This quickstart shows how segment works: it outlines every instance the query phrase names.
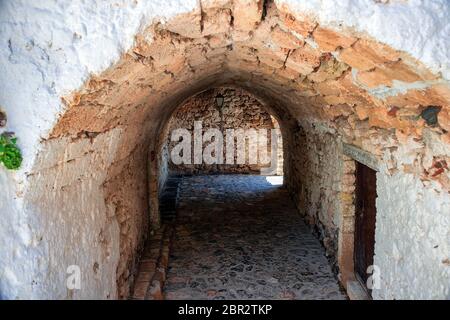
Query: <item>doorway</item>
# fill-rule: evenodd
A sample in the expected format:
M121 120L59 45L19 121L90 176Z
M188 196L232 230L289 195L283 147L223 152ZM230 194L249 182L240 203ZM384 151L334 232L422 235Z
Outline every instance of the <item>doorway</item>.
M359 281L361 281L369 296L371 296L371 290L367 288L366 284L369 277L368 268L373 265L375 242L376 208L376 200L377 196L376 189L376 171L363 164L356 162L356 178L355 221L354 261L355 274Z

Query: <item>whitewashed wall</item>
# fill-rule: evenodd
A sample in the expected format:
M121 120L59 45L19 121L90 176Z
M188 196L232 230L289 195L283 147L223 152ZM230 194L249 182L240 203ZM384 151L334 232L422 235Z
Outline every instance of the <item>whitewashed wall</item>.
M119 59L120 54L132 46L135 34L156 19L167 18L182 12L190 11L198 5L196 0L116 1L91 1L82 3L71 1L28 1L7 0L0 2L0 105L8 114L8 131L14 131L19 138L18 143L23 153L24 161L21 170L7 173L4 168L0 169L0 225L0 297L12 299L19 298L65 298L60 285L50 285L52 270L45 268L49 259L61 259L57 262L62 266L74 264L62 251L71 244L58 241L51 243L35 243L36 235L47 229L43 225L54 213L42 216L31 207L24 207L23 195L29 182L26 178L41 148L40 139L47 137L64 108L60 98L81 86L89 76L100 72ZM107 296L102 294L114 288L115 281L112 277L102 282L102 289L86 286L76 298L89 298L97 291L99 299ZM60 256L49 257L45 248L49 245L61 247ZM61 234L65 230L56 230L48 239L67 239ZM90 186L82 192L91 193L96 190ZM65 274L59 273L55 279L64 280ZM75 228L81 222L75 221L68 228ZM49 210L61 210L49 204ZM109 297L116 297L113 291ZM112 262L111 271L115 268Z
M380 164L380 170L377 174L377 203L376 239L374 264L380 268L381 283L380 289L374 290L373 294L376 299L450 299L450 191L435 181L422 180L413 174L408 174L398 169L393 172L392 167L393 162L399 168L421 161L427 166L433 161L433 157L450 157L450 145L443 144L431 130L425 129L424 134L426 155L420 160L415 153L416 148L421 148L421 143L410 141L391 153L386 151Z
M444 190L440 185L432 182L427 186L419 179L413 175L399 172L391 176L384 167L377 174L377 212L374 265L379 266L380 276L380 288L373 291L374 298L381 299L450 299L450 196L448 190Z
M56 217L38 212L23 198L27 191L27 177L42 146L39 141L46 137L64 109L60 97L80 87L89 76L100 72L118 60L121 53L132 46L135 34L155 19L171 17L179 13L193 10L198 5L196 0L163 0L145 1L123 0L112 3L104 1L90 1L81 3L72 1L32 1L5 0L0 2L0 105L8 114L7 130L16 132L24 157L23 167L18 172L7 172L0 167L0 298L66 298L64 291L49 284L52 272L45 249L50 245L60 248L61 254L51 258L62 266L73 263L62 252L71 245L63 235L64 230L55 230L50 238L55 239L53 243L40 243L37 230L47 230L41 226ZM448 251L448 213L449 195L444 192L437 196L431 187L423 188L412 177L380 177L379 182L386 182L380 190L376 261L388 270L383 281L390 284L390 288L378 296L388 298L407 297L411 289L427 283L429 289L421 294L425 297L448 297L448 269L433 267ZM314 14L323 24L338 27L340 23L368 33L381 41L410 53L446 78L450 78L449 65L450 49L448 45L450 33L450 4L445 0L429 0L391 1L387 5L368 0L314 0L308 1L283 0L276 3L284 3L300 14ZM77 298L90 297L94 293L102 297L115 298L113 277L97 282L96 287L86 286ZM418 241L405 244L411 239L416 239L421 227L430 230L422 247L414 247ZM400 266L391 260L382 260L382 252L408 257ZM429 281L428 277L415 274L419 267L439 274L434 281ZM421 208L416 224L407 219L411 212L408 208ZM400 286L391 283L403 272L405 279ZM406 279L413 279L412 273L419 279L412 285ZM437 241L440 245L439 249L429 249ZM70 229L77 224L65 220ZM87 256L96 254L94 247L91 252L85 252ZM392 192L398 190L397 198L392 198ZM48 210L60 210L50 204ZM406 220L412 228L403 228ZM387 230L388 226L403 230ZM96 189L91 184L89 193ZM62 275L54 277L62 281ZM113 271L114 258L110 264ZM408 191L413 185L415 191ZM402 204L397 208L394 203Z

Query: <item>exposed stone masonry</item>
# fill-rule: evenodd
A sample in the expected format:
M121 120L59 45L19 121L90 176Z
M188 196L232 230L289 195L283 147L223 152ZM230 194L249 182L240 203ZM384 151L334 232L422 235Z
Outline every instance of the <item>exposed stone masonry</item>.
M138 266L137 276L134 282L132 293L130 297L134 300L159 300L163 299L162 289L166 280L166 275L174 229L172 222L166 222L162 227L149 236L147 241Z
M433 283L440 297L448 293L448 266L442 262L448 260L448 217L450 178L450 134L449 87L440 75L432 73L413 58L352 30L336 30L321 25L307 16L300 16L272 2L252 1L203 1L197 11L177 16L164 23L156 22L136 36L134 47L123 55L119 61L99 75L94 75L78 90L62 98L67 107L47 140L42 141L36 162L28 174L29 183L24 193L24 206L36 208L47 221L60 221L63 213L75 221L63 239L51 232L51 224L45 225L35 233L48 237L43 241L70 243L80 235L89 234L89 245L94 248L82 264L83 272L103 298L128 297L137 256L142 249L148 230L159 228L158 193L163 182L161 172L166 172L162 155L169 120L175 110L188 98L211 87L228 86L240 87L257 97L279 121L285 144L284 170L289 191L293 194L299 208L318 229L330 255L340 258L338 235L342 232L343 214L351 201L339 181L345 178L341 163L342 143L349 143L371 153L382 163L379 174L381 191L377 205L383 225L377 227L381 237L375 259L385 268L384 285L390 289L396 279L401 279L394 294L387 289L379 297L411 297L408 280L395 275L408 269L419 275L419 266L441 276ZM410 230L434 229L435 236L430 237L424 232L399 245L389 246L389 237L401 230L391 230L385 225L398 226L396 218L414 222ZM54 250L50 244L45 250L52 261L76 259L77 254ZM421 263L402 264L402 271L393 267L394 260L386 258L394 255L400 260L412 257ZM436 112L436 124L424 120L424 113L431 105ZM403 213L421 207L422 219L407 219ZM45 286L61 282L55 273L38 286ZM431 282L424 275L414 285L418 287ZM417 242L424 243L429 250L418 250ZM58 288L58 296L66 295L65 288ZM429 199L435 199L436 206L429 205ZM405 201L392 197L403 194ZM407 194L407 186L414 190Z
M199 94L191 98L183 104L180 108L176 110L169 123L168 138L168 152L179 142L171 142L171 133L176 129L180 128L189 129L193 138L193 133L194 121L202 121L203 132L210 128L214 128L218 129L222 132L224 141L223 156L225 160L226 150L226 130L229 129L256 129L254 130L265 129L267 132L267 143L265 148L270 156L271 148L271 130L275 128L279 128L277 121L266 112L261 104L253 97L242 90L230 88L221 88L219 89L212 89ZM248 164L250 145L248 145L246 151L246 160L245 164L237 164L237 154L235 151L234 164L210 165L204 163L196 165L176 165L168 158L169 167L172 172L185 173L259 173L261 169L268 165L261 165L260 161L256 164ZM217 106L215 98L220 94L224 97L224 103L221 109ZM282 138L280 140L281 148L278 150L281 154L276 156L282 161ZM260 155L264 146L257 147L257 142L255 144ZM194 150L193 143L192 138L192 150Z

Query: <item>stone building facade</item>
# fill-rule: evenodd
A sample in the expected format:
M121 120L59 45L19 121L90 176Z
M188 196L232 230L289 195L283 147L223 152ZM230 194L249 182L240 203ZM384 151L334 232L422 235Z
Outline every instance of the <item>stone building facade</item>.
M0 51L0 106L7 115L7 125L0 130L15 132L25 161L19 171L0 170L0 298L111 299L128 297L144 242L149 233L159 228L158 194L169 168L163 160L167 129L173 114L186 100L210 88L237 87L257 97L278 121L283 138L285 183L299 210L317 231L345 288L353 281L355 161L375 164L377 181L375 248L374 263L380 270L380 289L372 293L375 299L448 298L450 291L450 170L450 50L447 45L450 5L445 0L423 1L298 1L294 0L174 1L122 1L115 3L40 2L33 4L13 1L0 3L2 33ZM84 284L81 290L68 290L66 286L67 268L73 265L80 267Z

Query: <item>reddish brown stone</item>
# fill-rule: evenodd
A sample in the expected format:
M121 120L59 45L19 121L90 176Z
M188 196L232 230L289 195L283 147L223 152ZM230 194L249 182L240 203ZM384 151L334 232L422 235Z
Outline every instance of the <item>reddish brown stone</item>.
M306 17L296 18L292 14L288 13L283 13L285 14L281 14L281 18L283 21L286 27L295 32L306 38L310 35L316 26L317 24L311 21Z
M334 30L318 27L313 31L313 39L319 46L322 51L334 51L338 48L347 48L351 46L356 40L356 38L349 36L344 35L340 33L333 31Z
M366 120L368 118L369 114L369 108L366 106L356 106L355 109L356 114L359 120Z
M233 2L233 18L234 16L233 26L236 30L240 30L249 31L254 29L260 21L261 19L263 8L263 1L261 0L253 1L255 0L238 0Z
M219 8L217 9L211 9L205 12L203 18L203 28L202 35L205 36L214 34L218 34L227 32L230 30L231 16L231 9L223 9Z
M321 55L319 51L313 48L310 45L306 44L303 47L293 50L286 61L286 67L294 70L303 75L307 75L311 73L319 66L321 61L320 59Z
M425 106L429 105L446 106L450 105L445 95L444 88L433 86L423 90L409 90L405 93L387 97L386 100L387 104L394 105L399 107L408 106L420 105Z
M446 107L441 109L439 113L438 114L438 122L440 126L448 132L450 132L450 106L448 106Z
M293 34L287 31L282 30L279 26L277 26L272 30L272 34L271 34L273 42L282 48L293 49L299 48L303 45L303 41L299 39Z
M338 58L352 67L362 71L368 70L380 65L391 62L396 61L400 59L400 54L394 50L382 44L368 40L360 39L350 47L347 48L342 51Z
M381 86L385 86L390 87L393 85L393 81L395 80L408 83L414 82L422 80L420 76L413 71L401 61L396 62L377 67L373 70L367 71L362 71L358 72L357 77L358 82L369 88L373 88Z

